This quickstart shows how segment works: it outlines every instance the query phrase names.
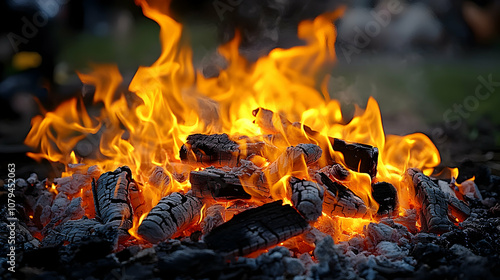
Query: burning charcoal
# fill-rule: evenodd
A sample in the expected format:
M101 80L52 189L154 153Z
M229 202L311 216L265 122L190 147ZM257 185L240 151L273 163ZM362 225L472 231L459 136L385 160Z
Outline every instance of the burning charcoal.
M130 201L129 193L131 184L135 184L133 181L131 171L127 166L117 168L114 172L107 172L101 175L97 181L98 182L92 181L92 188L96 213L96 218L104 224L110 224L116 228L121 229L120 235L127 236L127 231L132 225L133 210Z
M276 160L267 167L264 171L266 175L268 185L271 186L278 182L284 175L292 174L296 176L301 174L294 174L294 172L300 172L302 171L307 172L307 168L302 164L310 165L318 161L322 154L322 151L320 147L314 144L299 144L295 146L288 147L285 152L280 155Z
M133 215L136 217L141 217L149 209L147 204L146 203L144 196L138 187L135 182L131 182L129 186L129 190L130 204L132 207L133 211Z
M390 214L397 208L397 191L395 187L391 184L387 182L378 182L372 185L372 195L375 201L379 204L379 208L377 214L381 215L385 215Z
M163 197L167 194L168 188L170 184L170 180L171 180L167 173L162 167L158 166L156 166L149 177L148 182L149 185L154 187L160 190L161 197Z
M307 221L314 221L322 215L323 193L323 189L319 187L316 183L309 181L299 179L295 177L290 177L289 182L292 194L291 200L295 208L305 217Z
M71 220L58 226L54 229L49 231L48 235L43 239L42 244L43 247L55 246L64 243L69 243L78 242L87 237L95 234L97 228L103 225L94 219L83 218L78 220Z
M149 212L147 216L142 222L138 229L138 234L147 241L153 243L157 243L173 236L177 232L190 225L199 215L202 205L201 201L197 198L189 195L185 195L175 192L161 199L155 207Z
M378 155L379 153L378 148L368 145L361 144L357 143L349 143L340 139L333 139L332 137L333 141L332 146L334 150L342 153L344 157L345 165L352 170L363 173L368 173L373 179L377 173L377 169Z
M309 227L307 221L294 209L288 205L282 205L282 201L276 201L256 208L247 210L234 216L231 220L213 229L204 239L208 247L221 252L227 255L236 255L243 256L261 249L268 248L306 231Z
M239 199L250 199L251 195L246 192L236 174L211 167L210 167L200 171L192 171L190 175L191 190L194 196L202 198L212 199L216 201L225 201Z
M326 213L331 216L354 217L360 218L365 216L367 212L367 208L363 200L345 186L335 181L332 181L328 176L323 173L318 173L316 180L325 187L323 210Z
M336 163L332 165L324 168L325 169L327 169L324 172L320 170L320 172L322 172L338 180L342 180L340 181L346 180L349 174L349 171L342 166L341 164Z
M421 207L420 211L421 213L420 222L422 226L422 230L426 232L438 233L439 234L451 230L453 223L448 218L448 205L446 197L442 190L428 177L421 173L416 169L411 168L407 170L406 174L413 184L415 191L416 197Z
M203 220L200 225L202 229L202 232L205 234L209 233L214 228L224 223L224 207L221 205L216 204L211 206L206 209L205 217Z
M181 148L180 153L180 157L182 161L189 163L193 165L198 165L203 167L208 166L214 166L219 167L226 166L233 167L238 165L240 158L245 158L253 154L261 154L266 144L264 142L252 143L246 143L244 148L241 148L239 144L229 138L227 134L216 134L208 135L198 134L188 135L187 141Z

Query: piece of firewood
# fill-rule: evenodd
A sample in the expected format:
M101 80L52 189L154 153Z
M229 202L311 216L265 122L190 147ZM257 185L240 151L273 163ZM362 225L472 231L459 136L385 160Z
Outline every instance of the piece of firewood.
M161 196L163 198L166 194L167 196L168 188L169 184L170 185L171 181L170 177L167 172L162 167L158 166L156 166L151 172L151 173L148 179L148 184L151 186L155 187L159 192Z
M396 188L391 184L387 182L378 182L372 184L372 196L377 203L379 204L379 208L377 212L378 215L391 215L397 208L398 199L397 192Z
M203 234L206 234L212 231L212 229L224 223L225 210L223 206L219 204L215 204L207 208L205 212L205 216L203 220L200 224L202 231Z
M173 236L174 234L188 226L199 216L202 205L201 201L197 198L190 195L185 195L175 192L162 198L155 207L153 207L141 224L138 229L138 234L144 239L151 243L157 243Z
M226 166L233 167L238 165L240 159L244 159L251 155L261 155L267 145L263 142L250 143L252 142L244 143L243 148L237 143L229 138L228 134L213 134L209 135L199 134L194 134L187 137L187 142L180 148L180 157L183 162L202 167L213 166L219 167Z
M314 221L318 219L322 214L323 194L324 190L315 183L311 181L303 180L299 179L295 177L291 177L288 181L291 191L291 200L294 207L305 217L307 221Z
M266 177L268 186L271 186L278 182L283 176L288 175L299 177L304 177L307 173L307 166L316 162L322 156L322 151L320 147L314 144L298 144L298 145L289 147L273 162L267 167L263 171Z
M450 231L453 227L453 223L448 219L448 205L446 197L444 193L437 184L433 182L430 178L419 171L418 169L412 168L407 170L406 175L408 179L413 185L417 202L419 203L420 213L420 222L422 229L422 231L435 233L439 234Z
M117 168L115 171L103 173L97 181L93 180L92 184L92 188L96 213L96 218L104 224L110 224L123 231L118 234L128 234L127 230L132 227L132 221L133 211L129 195L130 185L135 183L132 178L131 170L126 166Z
M96 234L96 228L103 226L98 220L92 219L83 218L78 220L70 220L58 226L53 229L49 229L47 236L43 239L42 244L43 247L56 246L60 244L64 244L78 242L87 237Z
M293 208L289 205L283 205L281 200L260 206L256 208L250 209L236 215L229 221L215 228L203 238L208 247L222 253L227 256L244 256L260 249L264 249L278 244L309 229L307 221Z
M338 180L343 181L347 179L350 173L348 170L344 168L341 164L337 163L335 163L335 164L323 167L317 172L322 172L333 180Z
M190 176L191 190L193 195L199 198L210 199L217 201L226 201L238 199L250 199L251 195L246 192L236 174L212 167L209 167L201 171L191 171Z
M331 146L336 151L342 153L345 164L348 168L355 171L369 174L373 179L376 175L378 160L378 148L368 145L357 143L350 143L343 140L325 136L305 125L298 123L293 123L289 121L282 115L276 114L269 110L261 108L258 108L252 112L256 118L254 122L263 130L268 133L275 134L286 134L281 137L276 138L280 141L284 138L292 145L299 143L307 143L314 142L324 151L329 151ZM326 164L331 165L335 163L335 156L325 152L323 158Z
M374 179L377 173L378 155L379 153L378 148L368 145L356 143L350 143L340 139L331 138L332 142L332 148L336 151L338 151L342 153L344 157L344 161L347 167L355 171L368 174Z
M332 181L326 174L319 172L316 176L316 181L325 187L323 207L323 212L331 216L363 218L367 213L367 207L363 200L353 192L345 186L335 181Z

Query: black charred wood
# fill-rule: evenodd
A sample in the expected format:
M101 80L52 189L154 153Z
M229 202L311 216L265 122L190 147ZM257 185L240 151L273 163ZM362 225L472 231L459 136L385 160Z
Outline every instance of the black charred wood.
M420 205L420 221L423 231L435 233L439 234L450 231L453 227L453 223L448 219L448 205L446 197L444 193L437 184L433 182L430 178L419 171L418 169L411 168L407 170L407 176L410 178L414 188L416 197Z
M127 230L132 227L133 210L131 205L129 193L131 185L136 185L132 178L131 170L126 166L117 168L115 171L103 173L97 181L93 180L92 185L92 189L96 214L96 218L104 224L109 224L122 230L121 234L128 235Z
M243 256L256 251L260 249L264 249L278 244L307 230L309 226L307 222L295 209L288 205L282 205L282 201L280 200L256 208L250 209L236 215L229 221L215 228L204 237L205 242L209 248L216 250L228 256Z
M341 139L331 138L332 146L333 150L341 152L344 156L344 161L348 168L355 171L369 174L373 179L377 173L378 153L379 154L378 148L368 145L356 143L349 143Z
M201 201L197 198L190 195L185 195L175 192L161 199L155 207L153 207L141 224L138 229L138 234L150 243L157 243L173 236L174 234L188 226L199 216L202 206Z
M183 162L204 167L209 166L214 166L219 167L226 166L233 167L238 165L240 159L244 159L248 156L255 154L261 154L265 146L265 142L245 143L245 147L241 148L239 144L229 138L227 134L213 134L209 135L199 134L188 135L187 142L180 148L180 157Z
M299 179L295 177L291 177L289 180L292 195L291 196L291 200L295 208L305 217L307 221L314 221L318 219L322 214L322 210L323 198L324 190L315 183L311 181L303 180Z
M335 181L333 181L325 174L320 172L316 174L316 179L321 185L325 187L323 207L323 212L333 216L352 217L363 218L367 213L367 207L363 200L353 192L345 186Z
M379 182L372 184L372 196L379 205L379 210L378 208L377 214L382 215L391 215L393 211L397 208L398 199L397 192L396 188L391 184L387 182Z
M191 188L193 195L199 198L212 199L216 201L225 201L239 199L250 199L251 195L246 192L241 183L237 175L233 173L211 167L210 167L200 171L191 171L190 176Z

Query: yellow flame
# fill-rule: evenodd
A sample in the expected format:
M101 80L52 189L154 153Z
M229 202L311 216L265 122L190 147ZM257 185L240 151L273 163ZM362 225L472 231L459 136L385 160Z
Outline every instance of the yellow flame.
M81 100L75 98L64 102L52 112L46 112L32 119L32 128L24 142L39 152L28 154L35 159L44 158L54 162L96 164L105 172L126 164L130 167L148 206L153 207L161 197L174 191L189 191L190 181L178 182L172 174L171 164L179 162L179 150L189 134L197 133L226 133L233 137L244 135L267 141L262 137L263 131L254 121L253 110L260 107L274 111L272 122L284 138L277 147L278 152L282 152L299 138L314 144L328 143L322 152L343 164L343 156L332 149L329 137L376 146L379 150L377 181L388 181L398 188L400 211L411 208L412 193L402 181L402 176L408 167L416 167L429 175L440 162L439 152L428 137L420 133L403 136L385 135L379 107L374 99L370 98L364 110L357 106L354 118L349 122L343 118L339 102L330 98L327 89L329 78L323 70L336 62L335 49L336 30L333 22L345 12L343 8L320 15L314 19L301 22L298 28L298 36L307 44L287 49L275 49L254 63L249 62L237 52L241 37L237 31L234 39L217 49L229 62L216 78L206 78L193 68L190 48L181 40L182 25L169 16L169 1L157 1L135 0L143 9L144 15L159 23L162 49L159 59L152 66L139 68L126 91L118 91L123 78L115 65L94 65L91 73L78 73L82 83L95 85L94 103L100 111L89 114ZM371 193L372 179L366 174L353 172L346 185L364 200L372 215L376 209ZM283 199L285 204L291 204L287 191L287 178L300 174L301 179L309 179L306 164L301 164L280 174L281 178L270 190L273 199ZM162 166L172 181L165 192L160 192L147 183L150 170L156 166ZM101 139L92 146L99 150L93 158L80 157L75 151L76 143L87 137ZM292 122L300 122L299 135L290 134L291 128L286 128L281 124L280 114ZM369 220L339 219L340 222L356 231ZM130 234L137 237L136 230L146 214L135 218ZM264 168L270 165L266 160L255 158L255 163ZM313 137L306 132L306 126L320 133ZM324 156L319 162L321 168L326 162Z

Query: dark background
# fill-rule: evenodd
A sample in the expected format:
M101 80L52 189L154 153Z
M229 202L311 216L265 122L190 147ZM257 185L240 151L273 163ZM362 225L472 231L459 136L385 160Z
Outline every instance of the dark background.
M397 1L403 11L392 15L385 26L378 22L379 29L367 34L366 28L376 22L375 14L385 9L393 0L349 0L347 12L337 24L339 35L337 41L338 63L331 73L332 77L328 88L332 97L341 101L346 116L352 115L354 103L364 107L369 96L374 96L380 104L386 134L403 134L423 132L432 138L440 150L445 165L456 166L466 161L488 165L494 174L500 174L500 86L494 86L489 97L463 113L453 110L473 98L482 78L500 82L500 1L491 0L461 1L443 0ZM31 172L39 172L41 177L55 174L47 163L38 164L24 155L30 149L22 144L30 128L30 119L40 111L34 97L48 110L54 109L61 101L81 94L81 84L74 71L86 71L90 63L116 63L124 77L124 88L139 66L152 64L160 54L159 31L157 24L142 15L142 10L131 1L85 0L9 0L0 2L0 133L1 175L6 174L7 163L16 162L19 177L25 177ZM342 1L257 0L225 0L199 1L172 1L172 15L185 25L185 37L191 42L195 65L207 75L217 75L210 68L217 45L231 39L236 28L242 30L244 40L240 50L249 60L254 60L276 47L286 48L303 43L295 37L298 22L337 7ZM455 120L451 124L445 116L450 109ZM367 39L360 44L359 29Z

